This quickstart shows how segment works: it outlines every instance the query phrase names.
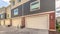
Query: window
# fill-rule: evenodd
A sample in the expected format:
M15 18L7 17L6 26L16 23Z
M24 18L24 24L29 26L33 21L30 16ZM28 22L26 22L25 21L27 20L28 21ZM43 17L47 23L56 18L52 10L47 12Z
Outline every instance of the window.
M21 2L21 0L17 0L17 2Z
M18 15L18 9L14 9L14 15Z
M40 1L34 1L36 2L32 2L30 5L30 10L32 11L40 9Z
M7 16L9 17L9 13Z
M4 16L5 15L1 14L1 18L4 18Z
M36 1L38 0L29 0L32 2Z
M13 1L12 3L13 7L15 5L15 1Z

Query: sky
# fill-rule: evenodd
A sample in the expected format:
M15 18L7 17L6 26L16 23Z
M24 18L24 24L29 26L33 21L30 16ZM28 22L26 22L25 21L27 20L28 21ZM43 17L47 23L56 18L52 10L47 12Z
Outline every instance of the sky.
M55 12L56 13L56 17L60 17L60 0L58 0L56 1L56 12ZM59 11L59 12L58 11ZM57 13L58 12L58 13Z
M9 1L11 0L0 0L0 8L4 6L5 7L9 5L10 4Z

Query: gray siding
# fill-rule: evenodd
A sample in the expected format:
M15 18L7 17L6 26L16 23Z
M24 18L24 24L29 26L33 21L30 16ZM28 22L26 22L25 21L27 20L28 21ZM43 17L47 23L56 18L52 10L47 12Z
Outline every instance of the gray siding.
M14 18L12 17L22 16L22 5L19 6L11 10L11 17ZM18 8L18 15L16 16L14 16L14 9L15 9Z
M40 0L40 9L35 11L30 11L30 3L32 2L28 2L23 5L24 7L24 15L34 14L39 13L50 11L54 11L55 9L55 0Z
M23 15L27 15L39 13L51 11L55 11L55 0L40 0L40 9L39 10L31 11L30 10L30 3L35 1L37 0L31 0L23 4L20 6L16 7L17 8L19 9L19 15L17 16L22 16L22 7L23 9ZM11 10L12 17L16 17L13 15L13 11L15 8ZM23 8L22 6L23 5Z
M51 11L55 10L55 0L41 0L41 10L44 11Z

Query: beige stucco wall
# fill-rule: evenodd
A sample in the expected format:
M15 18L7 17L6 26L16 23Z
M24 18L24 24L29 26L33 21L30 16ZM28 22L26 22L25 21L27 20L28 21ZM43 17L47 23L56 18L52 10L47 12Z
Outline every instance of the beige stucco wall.
M10 25L10 19L5 19L5 25Z
M5 9L7 8L3 7L1 8L0 9L0 14L5 13L6 10Z
M17 0L14 0L15 1L15 5L13 7L11 2L11 8L12 6L11 10L12 9L20 5L29 1L30 0L20 0L22 1L18 3ZM13 0L11 0L12 3Z
M11 6L10 4L7 8L6 6L6 10L7 18L12 18L11 17ZM9 13L9 17L8 16Z
M34 16L26 17L26 22L25 25L26 23L26 28L30 28L41 29L49 29L49 14L44 15Z
M1 25L4 26L4 20L0 20L1 21Z
M21 25L21 18L17 17L19 18L12 18L12 26L18 27L16 26Z

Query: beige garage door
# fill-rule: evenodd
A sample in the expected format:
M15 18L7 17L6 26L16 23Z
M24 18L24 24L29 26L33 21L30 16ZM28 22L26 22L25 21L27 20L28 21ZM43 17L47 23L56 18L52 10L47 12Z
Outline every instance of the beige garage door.
M48 29L49 28L48 25L49 21L48 17L49 19L48 15L40 15L38 16L34 16L26 17L26 28L31 28L42 29Z
M6 19L5 21L5 25L10 25L10 19Z
M1 24L3 27L4 24L4 20L1 20Z
M12 20L12 26L16 26L16 27L21 25L21 18L15 18L13 19Z

